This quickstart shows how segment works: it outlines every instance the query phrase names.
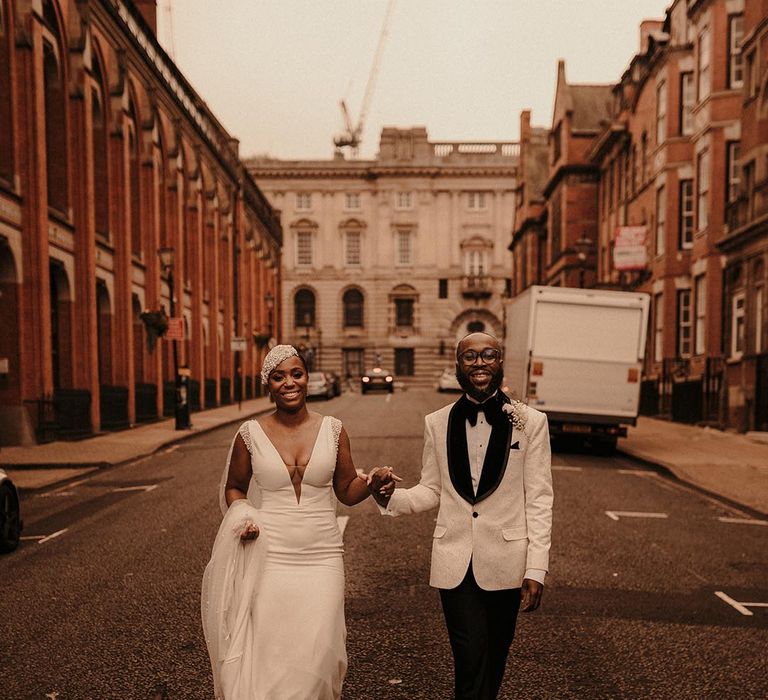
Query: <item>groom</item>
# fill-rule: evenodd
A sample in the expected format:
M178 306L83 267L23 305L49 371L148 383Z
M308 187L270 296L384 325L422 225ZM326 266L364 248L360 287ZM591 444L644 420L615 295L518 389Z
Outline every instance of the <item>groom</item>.
M433 538L430 585L439 589L454 660L456 700L493 700L498 696L519 610L535 611L541 602L550 546L553 496L551 480L551 456L546 415L509 398L499 390L503 376L503 362L499 340L485 333L473 333L460 340L456 354L456 375L465 393L457 402L426 416L424 452L420 484L407 489L395 489L391 468L385 467L372 471L369 486L383 513L395 516L424 511L439 506Z

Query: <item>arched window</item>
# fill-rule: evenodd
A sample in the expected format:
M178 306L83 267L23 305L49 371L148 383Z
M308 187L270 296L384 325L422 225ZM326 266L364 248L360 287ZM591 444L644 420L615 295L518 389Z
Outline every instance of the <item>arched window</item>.
M64 81L56 50L52 44L45 40L43 53L44 94L45 116L45 132L48 200L49 206L66 215L68 207L67 178L67 150L66 127L64 116L66 104L64 90Z
M11 85L10 60L11 52L11 46L9 16L6 12L4 0L0 0L0 177L11 181L13 177L12 129L11 95L10 93Z
M364 298L362 293L356 289L349 289L344 293L343 298L344 328L362 328L364 324Z
M141 258L142 252L141 221L140 158L140 141L138 129L138 121L135 108L134 101L130 100L129 106L128 129L128 151L129 173L130 203L130 229L131 251L134 257Z
M94 52L93 69L95 87L92 91L92 125L93 171L93 185L95 208L95 228L97 235L109 240L109 213L108 158L107 151L108 145L106 115L102 73L98 59Z
M297 328L309 328L315 326L316 307L314 293L308 289L301 289L296 292L294 299L294 326Z

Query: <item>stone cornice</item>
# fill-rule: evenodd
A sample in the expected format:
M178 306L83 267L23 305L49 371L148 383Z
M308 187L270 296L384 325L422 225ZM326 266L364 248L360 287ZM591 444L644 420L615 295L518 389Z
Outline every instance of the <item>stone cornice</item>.
M256 166L245 163L250 174L256 179L357 179L372 180L390 177L424 177L428 178L447 177L505 177L514 178L518 176L518 165L504 167L496 165L478 166L379 166L363 168L357 167L342 168L332 165L325 167L321 165L313 166L298 165L294 166L281 164L275 167Z

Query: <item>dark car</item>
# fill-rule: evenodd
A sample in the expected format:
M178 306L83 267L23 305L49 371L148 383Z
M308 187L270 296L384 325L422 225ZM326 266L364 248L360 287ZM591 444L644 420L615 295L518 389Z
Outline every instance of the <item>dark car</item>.
M334 372L330 371L326 371L325 373L333 388L334 396L340 396L342 391L341 384L341 379L339 375Z
M361 377L361 391L364 395L368 390L383 389L392 393L394 390L394 378L392 374L378 366L365 372Z
M0 553L7 553L15 550L19 543L22 526L18 492L15 486L4 470L0 468Z

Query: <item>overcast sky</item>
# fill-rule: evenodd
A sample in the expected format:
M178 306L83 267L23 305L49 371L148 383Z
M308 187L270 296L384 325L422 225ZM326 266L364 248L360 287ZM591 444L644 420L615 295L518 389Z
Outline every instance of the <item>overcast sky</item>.
M568 82L608 83L617 81L638 49L640 20L661 17L672 0L396 0L363 138L360 157L375 157L381 126L426 126L431 140L517 140L520 110L531 108L535 125L551 125L557 59L565 58ZM241 142L241 155L269 154L281 158L329 158L333 153L332 139L343 127L338 101L345 98L356 121L387 6L385 0L158 0L158 38L225 128Z

